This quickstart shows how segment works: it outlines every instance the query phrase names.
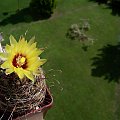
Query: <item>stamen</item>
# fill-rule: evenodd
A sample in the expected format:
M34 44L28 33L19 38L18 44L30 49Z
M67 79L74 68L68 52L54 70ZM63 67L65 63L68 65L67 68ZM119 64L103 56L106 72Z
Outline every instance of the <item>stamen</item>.
M26 58L21 55L19 55L16 59L16 61L18 65L18 66L22 66L25 62Z
M24 69L28 68L27 67L27 61L26 57L21 54L19 54L15 55L15 56L12 63L14 64L12 65L18 68L19 66L19 68L22 67Z
M22 64L25 63L26 58L25 57L21 57L20 61Z

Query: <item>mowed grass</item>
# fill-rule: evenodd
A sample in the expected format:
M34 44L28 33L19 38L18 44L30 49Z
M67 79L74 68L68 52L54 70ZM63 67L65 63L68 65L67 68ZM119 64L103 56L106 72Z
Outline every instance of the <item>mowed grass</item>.
M19 35L23 34L28 30L26 37L28 39L35 35L38 43L38 47L44 47L45 50L41 57L48 60L46 64L43 67L48 77L48 83L51 87L54 81L54 87L50 88L54 98L54 104L52 109L48 113L45 120L118 120L120 115L119 108L120 105L116 104L116 83L112 82L108 83L108 80L104 80L103 77L93 77L91 74L93 60L92 62L93 57L97 56L98 50L108 44L114 45L118 43L120 32L120 17L111 15L111 10L106 8L106 6L102 5L100 6L96 3L90 2L86 0L58 0L56 9L55 9L54 13L50 19L27 23L9 24L5 26L0 26L0 31L2 32L5 39L4 44L9 42L8 38L11 33L19 39ZM67 30L71 24L76 23L80 23L82 19L89 19L89 24L90 22L91 28L88 33L91 37L95 39L94 45L91 46L86 52L81 48L82 46L80 42L76 40L74 41L67 39L65 35ZM1 2L0 7L1 12L0 13L1 20L14 13L17 8L17 4L16 0L13 0L11 3L9 0L5 0ZM21 0L20 3L21 8L27 7L29 2ZM2 13L8 11L14 11L6 16L5 17ZM62 73L58 71L61 69ZM54 69L51 71L49 70Z

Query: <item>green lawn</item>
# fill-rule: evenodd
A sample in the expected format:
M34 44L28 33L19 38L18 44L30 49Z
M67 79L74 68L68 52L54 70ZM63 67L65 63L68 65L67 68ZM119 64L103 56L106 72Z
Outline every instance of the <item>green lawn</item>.
M96 57L99 52L98 49L102 48L108 44L113 45L117 45L120 34L120 17L111 15L111 10L106 8L104 5L100 5L100 6L96 3L85 0L58 0L57 4L57 8L55 9L54 13L50 19L38 21L29 22L25 23L26 22L22 22L15 24L7 24L4 26L0 26L0 32L2 32L5 39L4 43L7 43L9 35L12 34L17 38L27 30L29 31L26 36L28 39L32 36L36 35L36 41L38 42L38 46L46 48L45 52L42 54L42 58L46 58L48 61L43 67L49 77L48 82L51 86L54 81L54 86L51 90L53 94L54 100L54 104L52 109L47 113L46 120L120 120L120 99L117 94L118 92L118 83L114 82L115 81L108 82L108 79L104 80L104 77L96 77L91 75L92 71L92 64L93 62L92 58ZM65 35L68 28L71 24L76 23L80 23L82 19L89 19L89 24L90 22L91 28L88 33L96 40L93 46L92 46L86 51L83 50L80 42L76 40L74 41L67 39ZM8 16L15 13L17 9L17 0L5 0L1 1L0 8L0 20L4 19ZM20 8L24 8L24 7L28 6L30 0L26 1L22 0L20 2ZM6 16L1 13L8 12ZM54 71L49 72L50 69L54 69ZM62 70L62 73L61 73L57 70ZM56 82L59 81L60 85ZM61 87L63 89L61 92Z

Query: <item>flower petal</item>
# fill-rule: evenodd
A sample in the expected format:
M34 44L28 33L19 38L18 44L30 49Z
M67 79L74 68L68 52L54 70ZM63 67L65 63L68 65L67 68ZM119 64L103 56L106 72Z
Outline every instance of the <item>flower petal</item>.
M40 59L39 64L40 66L44 64L47 60L48 59Z
M35 49L30 51L29 52L27 55L28 59L34 57L35 56L39 56L43 51L39 49Z
M33 44L35 40L35 36L33 36L28 43L30 45L32 45Z
M27 77L34 82L34 78L33 74L29 71L25 70L23 70L25 75L27 76L25 77Z
M11 34L9 38L10 40L10 44L12 45L17 44L17 42L15 38L14 38Z
M6 72L6 75L10 74L15 71L12 69L6 69L5 74Z
M15 73L16 72L20 79L23 79L24 75L23 69L21 68L14 68Z
M45 59L37 59L33 61L30 61L28 64L29 68L28 66L27 70L33 71L33 72L37 70L38 68L39 67L44 64L47 60Z
M6 68L10 68L10 63L7 61L5 61L1 66L1 68L6 69Z
M10 52L11 50L11 46L7 44L5 47L6 52Z
M2 53L4 52L0 53L0 58L4 60L8 57L8 54L6 53Z

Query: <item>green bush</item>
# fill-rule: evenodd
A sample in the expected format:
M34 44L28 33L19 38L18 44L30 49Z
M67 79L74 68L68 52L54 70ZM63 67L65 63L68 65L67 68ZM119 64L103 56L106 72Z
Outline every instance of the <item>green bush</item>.
M46 18L50 17L53 12L53 11L56 6L56 0L31 0L30 5L31 13L38 18L46 17Z

